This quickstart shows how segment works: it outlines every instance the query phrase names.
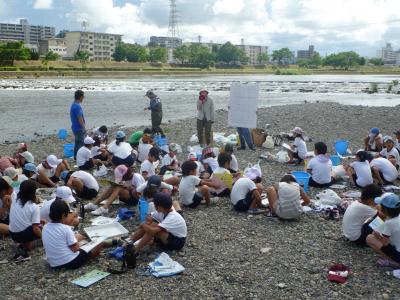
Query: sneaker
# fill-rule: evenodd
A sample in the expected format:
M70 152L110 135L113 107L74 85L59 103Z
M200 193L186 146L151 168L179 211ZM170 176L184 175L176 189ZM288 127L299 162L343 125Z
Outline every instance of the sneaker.
M27 252L25 251L20 251L18 252L14 255L13 260L15 262L22 262L30 260L31 258Z
M249 214L260 214L265 213L265 210L263 210L259 208L251 208L246 212Z
M91 212L92 215L99 216L107 216L109 212L109 210L103 207L98 207L97 209Z
M380 259L377 261L377 265L380 267L384 267L383 268L387 267L394 268L399 268L400 265L388 259Z
M93 211L98 209L99 208L98 205L97 205L93 203L89 203L84 206L85 211Z

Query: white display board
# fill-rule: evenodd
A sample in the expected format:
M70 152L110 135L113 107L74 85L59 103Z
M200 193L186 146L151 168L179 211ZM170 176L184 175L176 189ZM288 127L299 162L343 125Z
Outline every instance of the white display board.
M228 126L230 127L257 128L257 111L259 103L259 85L255 84L248 84L232 83L230 90L230 97L228 117Z

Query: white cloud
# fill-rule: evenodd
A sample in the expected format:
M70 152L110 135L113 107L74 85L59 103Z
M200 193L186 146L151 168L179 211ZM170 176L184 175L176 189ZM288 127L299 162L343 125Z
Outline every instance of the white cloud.
M33 6L34 9L52 9L53 5L53 0L36 0Z
M328 52L349 50L353 48L363 54L373 55L376 49L386 42L385 38L391 38L391 43L400 48L400 36L396 35L394 28L398 28L399 23L388 23L389 20L399 19L396 13L400 7L398 0L339 0L333 1L309 0L177 0L181 20L180 27L181 37L188 41L195 41L200 34L205 41L223 42L228 40L238 44L243 37L247 43L266 45L273 49L280 47L287 46L293 50L305 48L310 44L314 44L324 54ZM112 0L70 0L73 8L69 13L69 19L78 25L83 19L90 23L90 30L101 30L123 34L126 41L146 43L151 35L166 35L168 31L168 0L155 0L127 1L123 4L118 4Z

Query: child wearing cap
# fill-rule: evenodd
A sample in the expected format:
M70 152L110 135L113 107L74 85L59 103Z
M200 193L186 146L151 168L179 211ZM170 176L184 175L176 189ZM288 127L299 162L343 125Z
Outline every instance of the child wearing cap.
M11 179L6 176L2 176L4 177L0 177L0 234L3 235L8 235L9 233L9 216L11 204L14 198L15 201L16 196L11 185Z
M30 180L36 183L36 184L38 188L45 187L45 186L38 183L36 178L34 177L38 175L38 173L37 168L35 164L31 163L28 163L24 165L22 170L21 181L22 182L26 180Z
M235 210L239 212L247 212L251 214L256 214L262 212L261 197L262 192L263 188L261 184L261 175L260 171L254 168L252 168L246 172L244 176L238 179L233 186L232 191L230 196L230 200L233 205Z
M66 225L70 211L69 207L66 202L58 199L51 204L49 214L51 222L46 224L43 229L43 235L42 239L47 261L52 268L57 269L65 268L66 269L77 269L87 262L92 257L96 257L100 252L103 246L102 243L88 253L81 249L80 250L79 242L85 238L77 232L75 235L70 226Z
M102 161L98 159L94 159L93 156L91 149L93 148L93 144L96 143L94 139L88 136L84 139L84 146L81 147L78 151L76 157L76 162L80 170L89 170L95 167L96 166L100 166L102 165Z
M56 183L59 182L61 173L65 171L70 170L70 167L67 161L62 159L58 159L55 155L49 155L42 163L37 166L38 175L34 175L35 179L41 184L47 187L56 187Z
M127 166L127 167L131 167L134 163L136 159L137 158L133 156L133 150L130 144L126 142L125 141L126 136L124 132L122 131L117 131L116 134L116 140L111 143L108 147L108 151L111 155L110 159L112 163L116 166L122 165L123 164Z
M92 215L107 215L109 212L109 208L112 203L118 198L128 206L136 206L138 202L139 198L139 194L136 189L145 182L144 178L140 174L131 172L133 171L124 165L119 165L114 171L116 185L113 185L102 193L92 202L88 204L83 208L88 211L92 211ZM105 200L107 201L103 206L99 207L98 205Z
M190 152L188 156L188 160L190 161L194 161L195 162L197 166L196 171L196 176L200 178L209 178L209 173L208 176L206 176L204 167L202 163L197 160L197 153L195 152Z
M162 158L161 163L160 175L164 175L167 171L177 171L179 168L179 163L176 155L178 151L178 148L176 144L172 143L168 146L169 152Z
M398 151L395 147L395 145L392 137L386 135L383 139L383 147L384 147L378 156L388 159L397 169L399 169L400 161L400 156Z
M233 183L233 176L229 170L230 168L230 164L232 159L230 155L226 153L222 153L218 155L218 168L215 169L210 178L213 183L216 187L212 193L218 197L226 197L230 195Z
M370 163L372 170L373 176L379 185L392 184L395 182L398 176L398 172L395 166L388 160L385 158L379 157L374 159L370 162Z
M13 199L10 210L10 220L9 229L10 235L14 242L19 243L23 251L16 254L14 259L18 260L23 259L27 259L29 256L26 251L32 250L32 242L37 239L41 239L40 216L40 209L37 203L36 188L37 190L36 184L31 181L25 181L21 184L17 199Z
M379 128L372 128L369 134L364 140L365 151L369 151L378 152L382 151L383 142L383 138Z
M382 191L380 187L374 184L370 184L363 187L361 194L361 198L359 201L355 201L347 208L345 213L343 217L342 230L344 236L350 241L356 244L361 246L366 245L366 239L368 235L372 233L372 229L369 225L376 217L380 215L374 202L374 199L382 195Z
M400 199L398 195L390 193L388 193L380 197L375 199L376 204L380 205L381 210L385 217L385 221L383 225L383 230L375 231L367 237L367 244L378 254L383 258L378 261L378 265L384 267L389 267L400 268L400 216L399 218L400 210Z
M163 193L156 193L153 199L156 211L151 214L144 223L142 223L137 231L131 236L131 241L136 242L135 249L137 253L145 246L150 245L154 242L159 242L162 249L169 251L182 249L185 244L187 235L187 228L186 223L182 216L173 209L170 195Z
M204 199L207 206L211 204L211 195L208 187L215 188L219 187L208 180L200 179L196 174L197 169L197 165L194 161L190 161L185 161L182 165L182 179L179 186L179 196L181 201L184 206L191 208L196 208Z
M22 167L27 163L34 163L34 156L28 151L24 151L26 152L19 153L16 155L16 159L19 166Z
M356 187L362 188L373 183L373 180L371 168L368 158L369 156L368 152L361 150L356 153L356 161L352 162L346 169L347 173L352 180Z
M239 171L239 167L237 159L235 155L234 154L234 148L232 144L228 143L227 143L224 148L224 152L230 155L232 159L231 161L230 168L230 172L233 174L237 173Z
M10 178L11 178L12 182L12 184L11 184L14 189L18 189L22 181L26 180L26 176L22 175L23 174L18 174L17 170L13 167L9 167L11 168L7 168L4 172L4 175Z
M75 227L79 224L78 213L73 211L71 205L77 200L73 196L72 191L69 187L65 186L61 186L56 189L55 197L52 199L44 202L43 206L40 209L40 218L43 222L47 223L51 222L50 213L50 208L53 203L58 200L65 201L69 208L69 212L63 223L70 226Z
M142 138L141 137L141 141L138 146L138 160L141 164L142 163L147 159L150 149L153 148L152 141L152 140L149 134L144 134Z
M297 183L293 175L287 173L276 186L271 187L267 189L268 202L273 214L276 214L279 218L284 219L296 219L300 217L303 212L302 206L306 206L310 204L310 199L304 191L302 187Z
M98 194L99 190L99 185L95 178L89 173L85 171L77 171L73 172L62 172L62 178L67 186L74 190L76 194L79 198L90 200L95 198Z
M315 187L320 188L325 188L330 186L334 183L334 179L332 175L332 162L326 154L327 152L327 148L326 144L322 142L315 143L315 148L314 152L316 156L310 160L307 167L307 172L311 173L311 177L308 185Z
M211 147L207 147L203 149L202 154L202 162L206 171L210 174L212 174L218 167L218 162L212 148Z
M291 164L299 163L299 164L303 162L307 155L307 148L303 135L304 134L303 130L299 127L295 127L292 131L294 138L295 138L293 143L291 146L291 150L288 150L288 155L290 159L288 163Z

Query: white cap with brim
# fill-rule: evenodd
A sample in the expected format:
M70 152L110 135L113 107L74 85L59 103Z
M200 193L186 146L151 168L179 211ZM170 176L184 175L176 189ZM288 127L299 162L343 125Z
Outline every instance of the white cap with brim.
M8 176L0 176L0 178L4 179L11 188L13 183L13 182L11 178Z
M251 168L243 175L246 177L251 180L255 180L257 178L262 176L262 175L258 169L256 168Z
M4 171L4 175L10 177L11 179L15 179L14 178L19 175L18 174L17 170L14 167L10 167L8 168Z
M87 136L89 137L86 137L84 140L84 144L87 145L91 145L95 143L95 140L91 137Z
M62 161L62 159L58 159L55 155L49 155L46 159L46 161L50 167L55 168L59 167L58 166Z
M72 203L76 201L72 194L72 190L69 187L65 186L61 186L56 189L56 197L61 199L67 202L68 203Z
M19 153L20 156L24 158L27 163L34 163L34 156L28 151L24 151L26 152Z

